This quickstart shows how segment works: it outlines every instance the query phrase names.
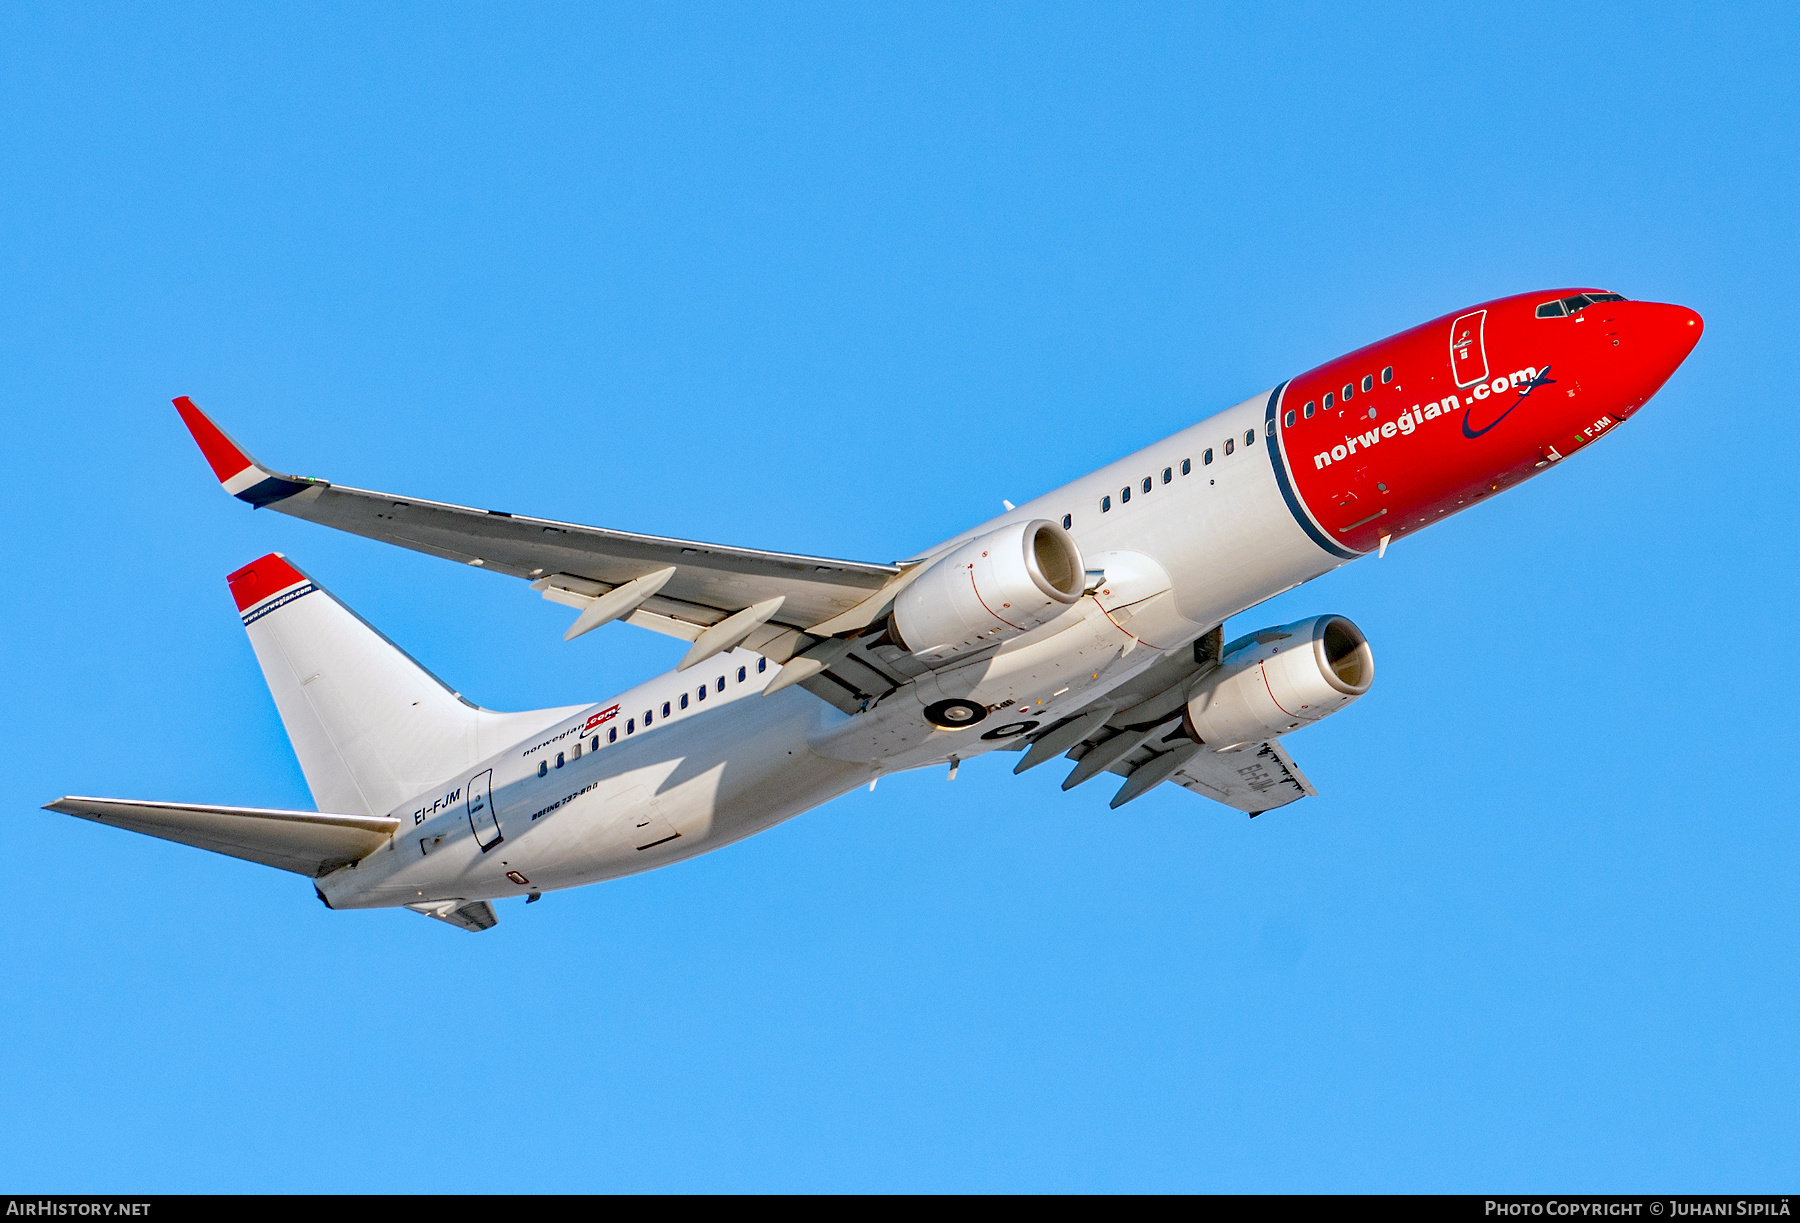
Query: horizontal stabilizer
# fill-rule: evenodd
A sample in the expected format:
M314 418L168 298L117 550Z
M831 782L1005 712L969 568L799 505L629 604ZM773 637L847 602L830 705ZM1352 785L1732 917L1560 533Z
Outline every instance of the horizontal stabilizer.
M398 827L398 820L385 817L70 796L46 805L45 809L119 827L316 878L367 856L390 838Z

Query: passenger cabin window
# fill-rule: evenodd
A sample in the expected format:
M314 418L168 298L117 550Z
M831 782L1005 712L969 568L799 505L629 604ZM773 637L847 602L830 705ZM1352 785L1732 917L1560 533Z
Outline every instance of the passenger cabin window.
M649 728L653 723L653 711L647 710L643 718L646 728Z
M1072 515L1068 514L1065 514L1062 519L1062 524L1065 530L1072 528Z
M635 720L628 718L626 726L626 732L628 736L635 732Z
M1381 381L1384 385L1392 382L1394 370L1392 366L1387 366L1381 372Z
M701 701L706 699L707 688L704 684L699 686L697 693L697 699Z
M1162 483L1167 484L1172 481L1173 473L1172 468L1164 467L1162 474Z
M661 709L662 717L667 718L671 716L671 706L669 702L664 702Z
M1131 495L1131 490L1130 486L1126 486L1121 489L1120 501L1123 503L1129 502Z
M1334 406L1334 394L1329 392L1324 395L1322 403L1324 408L1328 410Z
M537 773L538 777L543 777L547 775L548 771L548 762L540 759L539 767Z
M1191 460L1185 458L1181 464L1181 474L1185 476L1191 473Z
M1203 453L1203 465L1210 465L1214 460L1214 452L1212 448L1207 448Z
M1285 412L1284 419L1284 427L1293 427L1296 422L1296 414L1294 410L1290 409Z
M1244 435L1244 442L1247 447L1255 444L1256 434L1254 429L1246 431Z
M1304 415L1307 419L1311 419L1315 415L1316 409L1316 405L1315 401L1309 401L1305 404L1304 411Z
M746 668L741 666L737 670L737 681L741 683L745 681L746 677Z
M1353 396L1354 388L1353 384L1347 383L1341 388L1340 397L1342 401L1346 401Z
M685 692L680 696L679 703L680 708L685 709L689 707L689 695Z
M1100 507L1102 513L1109 512L1112 507L1112 503L1110 495L1102 497Z
M762 673L766 671L767 663L766 657L760 657L756 666L757 673Z
M1153 486L1153 480L1150 476L1142 479L1142 490L1145 494L1152 490Z
M578 741L573 746L570 753L570 759L575 760L581 757L583 749L583 744Z
M597 734L592 737L590 750L597 752L600 748L600 736Z
M1224 453L1228 456L1234 452L1234 440L1227 438L1224 444Z
M609 743L613 743L617 741L618 735L618 728L615 726L609 729L608 740Z
M724 676L719 676L716 681L716 690L720 692L724 692L726 685L726 680Z
M1365 375L1361 384L1361 388L1365 393L1372 391L1374 384L1374 380L1373 375Z
M555 767L559 769L564 767L565 761L564 753L558 752L556 756Z

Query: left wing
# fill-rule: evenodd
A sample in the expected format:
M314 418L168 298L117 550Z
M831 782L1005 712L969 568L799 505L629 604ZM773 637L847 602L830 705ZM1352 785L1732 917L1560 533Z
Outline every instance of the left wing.
M185 396L174 403L224 489L246 503L429 554L525 579L548 598L585 610L570 635L616 618L695 643L681 666L688 666L740 645L784 664L835 635L865 628L884 614L900 584L920 568L803 556L637 534L357 489L274 471L256 462ZM801 683L842 707L852 708L902 681L860 651L780 676L780 681Z

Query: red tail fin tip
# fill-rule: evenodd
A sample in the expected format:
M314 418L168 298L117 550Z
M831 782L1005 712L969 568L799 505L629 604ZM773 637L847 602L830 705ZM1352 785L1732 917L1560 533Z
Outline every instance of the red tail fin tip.
M232 573L227 577L238 611L243 612L278 592L308 579L279 553L272 553L260 558Z

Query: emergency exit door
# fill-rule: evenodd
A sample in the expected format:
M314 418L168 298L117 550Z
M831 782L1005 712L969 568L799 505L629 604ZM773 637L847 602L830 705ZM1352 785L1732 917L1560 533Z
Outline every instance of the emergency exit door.
M492 770L487 770L471 779L467 787L467 807L472 830L478 845L485 852L502 841L503 837L493 810L491 792Z

